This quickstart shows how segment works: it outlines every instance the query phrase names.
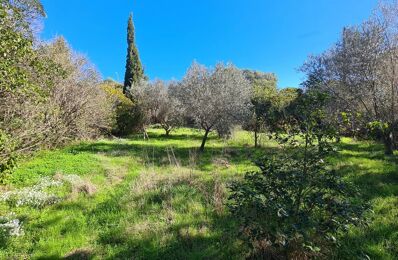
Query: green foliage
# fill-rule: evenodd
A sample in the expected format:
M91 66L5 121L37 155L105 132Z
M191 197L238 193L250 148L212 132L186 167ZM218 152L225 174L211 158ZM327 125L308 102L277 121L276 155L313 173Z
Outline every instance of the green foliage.
M254 254L291 257L302 254L310 256L321 252L326 253L330 242L336 242L336 235L341 231L347 231L352 224L359 224L364 208L360 205L356 205L355 200L350 197L355 194L335 171L328 171L324 162L316 157L309 158L305 164L299 159L279 155L270 159L266 159L257 165L261 168L261 172L250 172L246 174L243 182L235 182L231 187L232 194L230 198L232 202L230 206L232 213L238 217L243 225L241 235L253 246Z
M276 104L277 108L278 108L281 110L287 107L293 102L301 95L302 95L302 90L297 88L283 88L278 91L278 98Z
M395 130L393 124L387 122L381 121L373 121L368 123L367 127L370 134L374 139L383 141L385 146L385 155L393 155L396 143L395 136L397 128L395 126Z
M251 99L252 107L251 116L244 126L245 129L254 131L255 138L254 142L256 147L258 147L259 140L259 134L265 130L266 120L272 115L271 110L273 110L273 102L276 98L277 94L277 79L275 75L267 73L263 73L256 71L244 70L243 73L245 77L250 83L252 87L252 95Z
M367 138L368 136L368 130L364 125L364 121L363 114L358 112L346 111L344 111L339 114L337 118L337 124L339 128L340 133L345 136L358 137Z
M254 111L252 121L251 120L252 127L248 128L256 132L268 132L275 133L282 132L286 131L285 127L287 126L287 119L290 115L291 109L297 101L297 100L302 93L300 89L292 88L288 88L279 90L275 89L268 89L264 88L260 91L256 90L252 100Z
M292 102L291 102L287 108L283 118L283 124L282 133L284 131L291 135L295 135L299 137L311 146L316 146L321 153L326 148L325 152L329 152L331 147L330 142L334 138L339 139L338 132L334 124L328 121L328 116L324 108L329 96L324 93L316 91L310 91L301 94ZM306 148L312 148L307 146Z
M29 61L32 54L33 54L32 43L26 39L19 33L8 27L6 23L7 15L7 11L0 8L0 66L1 76L0 87L1 91L14 91L22 86L31 85L28 79L28 71L23 66L17 66L23 62Z
M10 19L9 10L2 5L0 5L0 95L3 95L7 92L32 95L43 94L45 88L40 87L37 78L41 78L45 80L39 83L50 83L47 79L47 75L58 67L48 60L41 60L33 48L32 40L28 38L18 31L14 24Z
M257 71L244 70L243 73L246 79L251 83L253 90L252 99L254 114L255 119L259 120L259 118L265 115L268 110L272 105L276 98L278 93L277 88L277 79L274 74L257 72Z
M253 89L251 103L252 101L252 115L251 117L244 127L248 130L251 130L255 132L255 146L258 146L259 133L270 131L273 132L277 131L282 127L281 124L285 115L285 111L288 106L298 98L301 93L301 90L296 88L286 88L278 90L277 87L277 79L275 75L270 73L263 73L255 71L245 70L243 72L246 78L251 84Z
M33 42L32 38L26 35L24 29L28 30L27 17L28 13L32 15L39 13L40 5L38 1L24 1L2 1L0 5L0 115L0 182L4 182L6 176L10 174L16 163L15 159L25 142L31 142L34 137L20 131L26 123L20 115L24 113L28 114L32 111L18 110L18 108L22 108L27 109L27 104L40 107L49 95L54 85L50 76L60 72L59 66L55 65L51 60L42 58L33 47ZM40 113L35 120L40 121L46 116ZM30 140L22 140L18 135L19 134L24 138Z
M323 94L310 92L302 95L291 105L289 114L286 118L287 132L281 135L276 135L279 142L285 145L286 152L270 158L264 159L257 164L261 171L246 173L244 180L240 182L235 182L231 185L230 208L232 213L239 218L243 225L241 234L253 248L253 254L258 257L283 257L287 259L309 257L327 253L329 248L336 240L336 236L343 231L348 231L350 225L355 225L362 222L366 207L358 201L355 190L349 186L337 172L329 170L324 157L333 150L329 141L336 136L334 129L324 123L325 115L322 108L326 98Z
M46 16L44 8L40 0L0 0L0 10L7 10L7 17L2 16L2 24L6 23L16 31L20 33L26 38L32 40L34 37L34 29L32 25L37 22L41 19Z
M242 71L245 77L253 86L258 87L265 89L276 89L277 79L276 75L272 73L266 73L258 71L246 70Z
M106 92L109 99L113 102L114 116L114 125L112 131L112 133L119 136L123 136L128 135L134 132L137 128L140 120L139 115L137 108L132 101L123 94L122 86L117 83L113 82L105 82L101 86Z
M372 135L377 138L380 138L381 135L383 135L390 130L390 125L386 122L377 121L373 121L373 122L368 123L368 128Z
M243 182L236 182L231 186L232 194L229 198L233 201L230 206L232 213L241 219L243 227L242 234L254 248L256 254L264 254L274 252L274 256L281 255L292 257L296 254L312 255L325 250L323 246L327 247L329 242L336 242L336 235L341 231L347 231L350 225L358 224L363 211L362 207L355 204L355 200L348 198L354 194L336 172L326 170L324 162L315 157L311 158L304 164L299 160L282 156L278 158L267 159L259 165L261 172L253 172L247 173Z
M127 36L127 43L128 45L126 63L126 69L124 81L123 93L126 94L133 84L137 83L144 78L144 71L139 57L139 53L135 43L135 32L132 15L131 14L128 21Z

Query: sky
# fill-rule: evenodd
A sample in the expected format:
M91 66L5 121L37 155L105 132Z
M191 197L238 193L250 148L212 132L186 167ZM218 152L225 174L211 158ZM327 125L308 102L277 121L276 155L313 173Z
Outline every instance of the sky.
M358 24L368 18L377 4L377 0L161 0L42 0L47 16L41 36L45 41L62 34L75 50L86 55L101 73L104 79L111 78L123 82L127 46L126 33L128 16L132 11L136 32L136 42L145 71L150 79L181 79L190 65L194 60L207 66L213 66L218 62L231 62L240 68L276 73L279 80L279 87L298 87L305 77L297 71L310 54L318 54L327 49L338 40L344 26Z

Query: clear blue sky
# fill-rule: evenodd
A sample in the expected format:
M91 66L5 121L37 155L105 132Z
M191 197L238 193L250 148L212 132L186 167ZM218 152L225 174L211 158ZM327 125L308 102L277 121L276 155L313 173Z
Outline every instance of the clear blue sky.
M308 55L319 53L327 48L338 39L343 26L357 24L366 19L377 4L377 0L220 0L55 0L42 0L48 16L42 35L43 39L49 39L57 35L63 35L76 50L87 55L105 78L111 77L119 81L123 81L126 51L126 27L129 13L133 11L136 30L136 39L145 71L151 79L158 78L166 80L174 78L179 80L194 59L201 63L211 66L220 61L232 62L239 67L277 73L280 87L298 86L303 78L296 70L305 60Z

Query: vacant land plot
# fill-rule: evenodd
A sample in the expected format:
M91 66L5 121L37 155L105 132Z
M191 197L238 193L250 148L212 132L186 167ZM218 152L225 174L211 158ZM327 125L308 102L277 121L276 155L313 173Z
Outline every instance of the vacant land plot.
M1 241L0 258L35 258L48 259L57 258L78 259L128 258L141 259L195 259L206 258L243 259L247 253L247 247L235 237L240 225L229 213L225 204L228 198L228 182L232 179L241 177L247 170L257 170L253 161L264 155L277 156L279 146L264 139L262 148L252 148L252 135L243 131L236 131L230 140L219 139L215 134L210 136L205 152L201 155L196 152L203 133L186 128L177 130L168 137L162 136L162 131L153 128L149 132L150 141L143 141L142 136L77 144L60 150L40 152L33 158L26 161L11 177L7 186L1 193L0 215L14 223L14 230L19 235L10 237L3 236ZM336 253L337 258L354 258L360 254L379 259L393 259L398 257L398 163L392 159L385 159L382 146L374 144L343 139L338 154L330 159L335 168L360 187L363 195L372 204L374 213L370 227L352 230L342 239L340 249Z

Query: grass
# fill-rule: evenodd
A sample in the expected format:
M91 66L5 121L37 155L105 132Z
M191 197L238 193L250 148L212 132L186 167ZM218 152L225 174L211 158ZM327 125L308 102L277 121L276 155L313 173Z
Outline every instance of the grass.
M334 167L360 188L362 195L372 206L374 212L371 216L371 220L369 227L352 229L346 237L341 242L341 248L337 255L339 259L352 259L367 255L373 259L398 259L398 253L398 160L397 156L389 157L385 158L382 145L371 142L356 142L345 138L342 144L340 153L331 160Z
M74 174L97 189L93 194L81 192L72 196L73 188L69 186L59 188L56 193L63 198L60 203L40 209L29 207L11 207L4 203L0 203L0 216L13 212L23 223L24 236L7 238L0 246L0 259L57 259L61 258L74 259L243 259L248 249L236 237L240 225L228 213L224 205L227 194L226 184L230 180L242 176L245 171L256 169L252 161L263 155L278 152L275 143L264 141L262 149L253 149L251 135L242 131L235 132L231 140L225 141L212 134L209 138L205 153L198 155L195 148L200 145L202 132L190 129L178 129L169 137L164 137L160 129L150 129L150 141L144 141L140 135L129 138L80 143L60 150L41 152L21 165L11 177L8 186L1 189L14 189L34 185L44 176L60 176ZM372 221L368 227L353 229L341 238L341 247L335 253L336 259L355 259L367 255L375 259L398 259L398 169L396 157L383 158L383 148L376 144L343 139L339 154L329 159L334 167L361 188L363 196L373 205Z

